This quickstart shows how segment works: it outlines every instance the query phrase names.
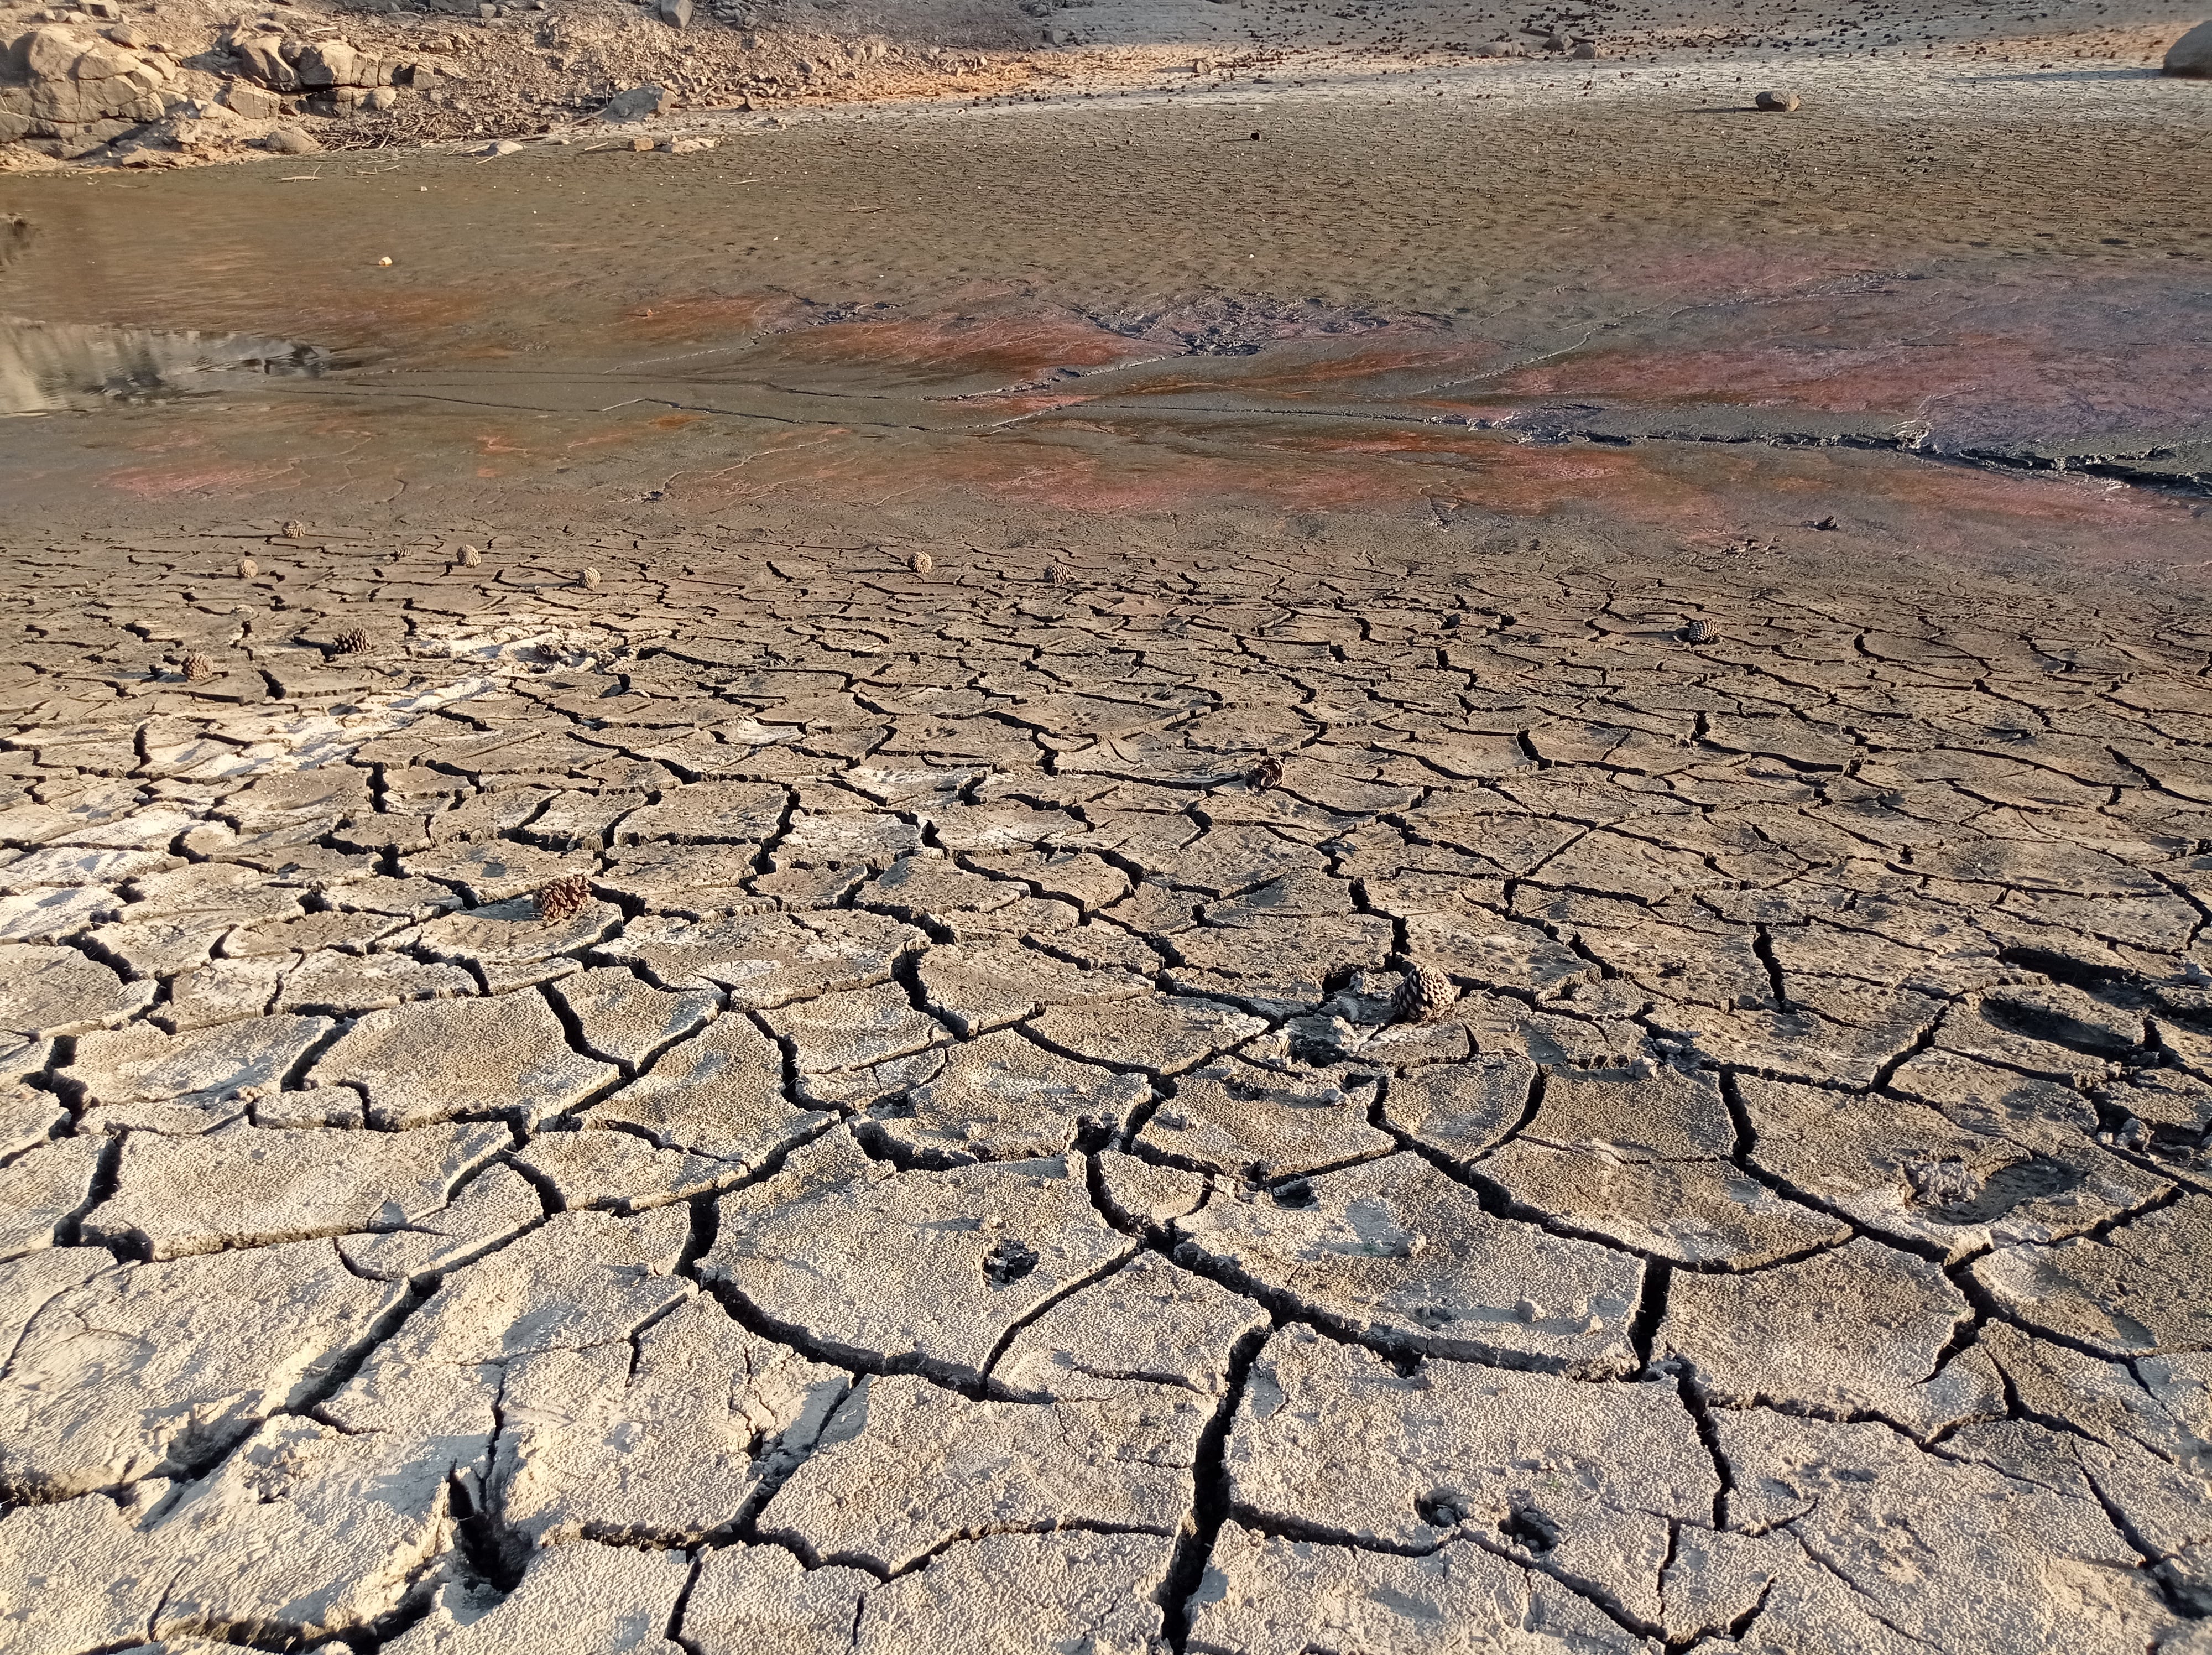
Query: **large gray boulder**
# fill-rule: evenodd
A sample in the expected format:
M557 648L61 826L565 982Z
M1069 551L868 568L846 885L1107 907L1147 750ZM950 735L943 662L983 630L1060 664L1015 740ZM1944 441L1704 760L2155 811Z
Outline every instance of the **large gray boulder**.
M626 90L615 95L601 111L600 119L611 122L623 122L651 119L673 106L673 96L658 86L647 84Z
M2201 22L2184 34L2168 51L2163 63L2164 73L2174 76L2212 79L2212 21Z

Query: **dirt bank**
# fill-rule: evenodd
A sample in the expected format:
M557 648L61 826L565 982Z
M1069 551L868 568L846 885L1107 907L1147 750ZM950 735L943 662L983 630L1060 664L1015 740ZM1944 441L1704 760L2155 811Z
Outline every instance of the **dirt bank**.
M1 7L0 167L194 165L270 149L390 149L435 141L521 138L596 120L609 104L675 125L711 112L786 112L843 104L927 101L969 104L1280 85L1346 74L1403 75L1526 58L1647 70L1785 54L1790 61L1911 64L1948 52L2032 73L2064 68L2124 70L2148 67L2194 18L2177 0L2154 0L1999 18L1979 8L1905 9L1880 0L1777 5L1747 21L1741 9L1692 0L1654 8L1604 0L1539 4L1356 5L1326 13L1302 4L1183 0L908 0L875 6L798 0L528 0L521 5L440 0L373 4L307 0L246 9L198 0L86 0L86 6Z

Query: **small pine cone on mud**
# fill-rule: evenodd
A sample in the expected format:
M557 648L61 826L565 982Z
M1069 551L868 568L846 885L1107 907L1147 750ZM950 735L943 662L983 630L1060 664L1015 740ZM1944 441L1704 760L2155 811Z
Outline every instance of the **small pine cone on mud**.
M1425 1023L1433 1019L1456 1001L1457 993L1448 975L1432 966L1416 964L1407 970L1391 997L1391 1018L1393 1022Z
M1074 583L1076 577L1074 572L1064 565L1055 563L1048 566L1046 578L1048 584L1058 586L1067 586Z
M1713 622L1701 618L1691 620L1682 628L1679 636L1684 642L1692 644L1702 644L1714 641L1719 635L1719 629Z
M373 643L365 630L357 628L338 634L333 642L334 654L352 654L368 653Z
M920 575L927 575L933 567L933 560L927 551L915 551L908 557L908 565L911 572Z
M238 578L247 580L256 579L259 572L258 565L252 557L248 557L240 558L237 567Z
M587 875L578 873L551 881L535 893L534 901L539 916L549 922L561 922L579 914L592 899L591 885Z
M305 522L296 520L286 521L282 531L284 538L297 540L307 538L310 532L309 527Z
M456 560L459 566L473 568L481 565L482 558L480 551L474 545L464 545L459 550Z
M1280 758L1272 755L1262 758L1248 774L1248 783L1256 790L1270 790L1280 785L1284 776L1284 766Z
M600 587L602 581L601 573L594 567L586 567L581 570L579 577L580 585L586 589L597 590Z
M217 676L217 669L215 662L204 654L195 652L185 654L181 664L180 675L186 683L204 683Z

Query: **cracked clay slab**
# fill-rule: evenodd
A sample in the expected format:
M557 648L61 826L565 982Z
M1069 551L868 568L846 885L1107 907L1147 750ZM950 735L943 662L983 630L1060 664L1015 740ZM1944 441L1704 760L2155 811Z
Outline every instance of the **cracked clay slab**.
M720 1016L702 1032L667 1050L645 1074L578 1116L585 1126L625 1129L665 1150L679 1151L719 1161L734 1176L757 1170L779 1153L817 1130L829 1117L788 1102L783 1086L784 1054L742 1013Z
M1109 1226L1091 1205L1081 1165L1056 1158L903 1172L869 1159L847 1133L833 1132L793 1152L775 1177L721 1197L720 1236L699 1264L702 1281L726 1287L771 1322L826 1356L869 1364L913 1363L953 1378L980 1381L990 1357L1008 1332L1066 1290L1117 1262L1135 1244Z
M1351 1335L1403 1350L1578 1373L1627 1373L1636 1366L1629 1328L1642 1288L1644 1265L1630 1255L1484 1212L1478 1195L1409 1153L1228 1200L1219 1196L1174 1224L1177 1258Z
M531 1124L574 1107L619 1077L613 1066L579 1056L571 1049L562 1025L540 994L527 989L493 999L424 1001L365 1015L319 1057L308 1078L315 1086L356 1086L365 1098L369 1124L384 1128L416 1127L471 1116L513 1115Z
M1758 1535L1785 1523L1790 1542L1775 1572L1786 1579L1803 1564L1845 1585L1860 1611L1900 1639L1899 1648L1939 1648L1970 1655L2060 1648L2115 1654L2154 1646L2176 1623L2092 1490L2077 1478L2071 1488L2006 1473L2002 1446L2021 1427L1970 1426L1929 1454L1882 1422L1829 1423L1756 1409L1715 1415L1716 1445L1735 1484L1726 1500L1727 1528ZM1759 1635L1780 1648L1798 1647L1818 1635L1820 1595L1808 1591Z
M446 1206L460 1179L512 1141L503 1124L451 1124L387 1134L342 1129L270 1130L240 1122L193 1139L168 1142L134 1133L125 1139L117 1171L115 1194L88 1216L86 1238L137 1248L155 1260L358 1232L406 1228Z
M785 1472L809 1450L852 1383L850 1376L747 1332L713 1299L702 1295L684 1301L628 1341L526 1354L509 1362L500 1398L501 1430L489 1478L489 1498L503 1527L532 1546L566 1544L586 1536L660 1546L691 1545L738 1521L756 1502L764 1481Z
M2045 1245L2021 1244L2000 1249L1974 1263L1974 1278L2006 1312L2028 1326L2114 1357L2212 1348L2212 1196L2191 1195L2114 1227L2100 1238L2081 1237Z
M1104 1528L1172 1536L1190 1506L1199 1436L1213 1414L1211 1402L1176 1387L1146 1387L1109 1398L1051 1402L975 1401L911 1373L862 1378L833 1415L817 1447L769 1500L758 1518L761 1533L796 1546L811 1561L853 1562L874 1570L901 1570L953 1539L995 1529Z
M49 1299L31 1318L0 1380L0 1482L54 1496L104 1488L134 1479L194 1470L251 1431L270 1412L311 1399L400 1301L401 1288L354 1276L327 1240L224 1252L167 1263L118 1266ZM251 1321L240 1321L239 1306L252 1306Z
M1197 1594L1188 1648L1203 1655L1305 1655L1316 1649L1391 1652L1393 1655L1456 1655L1468 1651L1572 1652L1572 1655L1657 1655L1660 1645L1622 1628L1594 1604L1540 1572L1458 1537L1425 1555L1406 1555L1272 1535L1231 1520L1219 1531Z
M1680 1360L1698 1389L1716 1403L1740 1408L1760 1403L1829 1417L1881 1416L1923 1438L1968 1419L2001 1416L2006 1411L2002 1384L1985 1354L1970 1348L1953 1358L1948 1347L1973 1312L1964 1294L1931 1263L1864 1238L1808 1259L1741 1275L1679 1272L1670 1282L1666 1314L1653 1341L1654 1360Z
M939 1167L978 1160L1007 1160L1064 1154L1082 1141L1118 1133L1152 1092L1146 1079L1062 1057L1010 1031L1002 1031L952 1046L933 1078L870 1106L862 1131L896 1159Z
M1001 1646L1006 1629L1019 1626L1025 1646L1094 1655L1153 1655L1161 1646L1162 1600L1175 1542L1164 1536L1067 1530L1048 1533L993 1532L946 1547L915 1570L884 1583L856 1568L831 1566L807 1571L789 1551L771 1545L712 1549L704 1555L684 1615L684 1642L702 1655L746 1655L767 1648L786 1655L904 1655L915 1650L988 1650Z
M1255 1366L1232 1428L1226 1456L1232 1511L1241 1522L1270 1531L1399 1549L1428 1549L1461 1535L1524 1561L1646 1623L1657 1619L1661 1572L1679 1522L1711 1522L1720 1483L1691 1416L1669 1382L1599 1383L1430 1359L1405 1373L1374 1354L1293 1327L1271 1339Z

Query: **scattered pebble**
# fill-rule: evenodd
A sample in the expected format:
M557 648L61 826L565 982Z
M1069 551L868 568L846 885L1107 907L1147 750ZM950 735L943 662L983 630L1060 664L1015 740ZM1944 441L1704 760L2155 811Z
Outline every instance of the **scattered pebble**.
M1753 102L1759 110L1786 112L1796 111L1800 106L1800 98L1793 92L1773 90L1765 90L1757 94Z

